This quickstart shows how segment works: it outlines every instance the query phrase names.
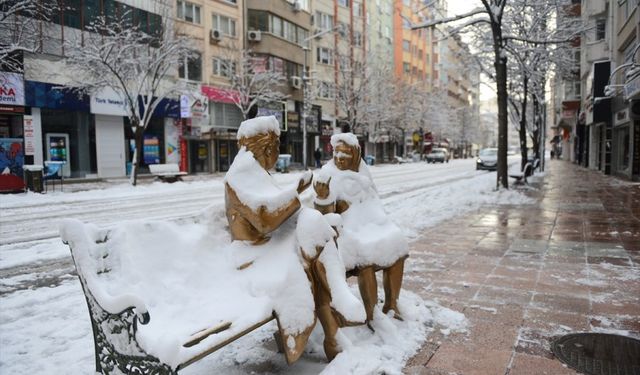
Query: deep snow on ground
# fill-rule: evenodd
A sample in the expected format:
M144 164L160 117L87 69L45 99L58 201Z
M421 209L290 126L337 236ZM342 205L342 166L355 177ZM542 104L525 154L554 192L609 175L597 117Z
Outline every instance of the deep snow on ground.
M173 184L151 183L133 188L124 182L95 185L95 189L73 192L79 185L67 188L67 193L0 195L0 271L6 274L0 285L0 373L15 374L84 374L93 371L93 342L86 304L77 278L68 274L69 250L57 237L57 223L62 218L74 218L108 228L121 220L180 220L199 215L208 210L220 212L224 209L222 176L198 177L191 181ZM404 323L378 315L376 335L361 327L345 329L344 333L354 344L329 365L324 361L321 348L322 334L317 328L304 358L289 368L276 352L272 337L274 328L270 323L186 369L184 374L225 373L229 374L262 373L320 373L331 374L380 372L400 374L404 362L436 326L445 330L465 330L464 315L444 309L409 292L403 292L401 303L407 307L409 318ZM495 173L475 170L473 159L455 160L448 164L432 165L421 163L375 166L371 170L385 208L391 217L405 232L410 239L418 237L422 229L436 225L440 222L488 204L527 204L533 201L517 190L495 191L496 180ZM299 173L274 174L280 184L294 183L300 177ZM303 201L308 204L311 196L311 189L303 194ZM48 265L41 270L33 271L40 264Z

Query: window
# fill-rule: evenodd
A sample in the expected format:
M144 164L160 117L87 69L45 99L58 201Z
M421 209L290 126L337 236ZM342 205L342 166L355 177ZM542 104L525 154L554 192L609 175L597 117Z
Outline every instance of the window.
M216 14L212 14L212 27L214 30L218 30L223 34L228 36L235 37L236 35L236 22L234 19L224 16Z
M317 49L317 62L322 64L333 65L333 51L327 48L319 47Z
M354 32L353 39L354 40L353 42L355 46L361 47L362 45L362 34L359 32Z
M101 14L101 0L84 0L84 4L85 6L83 14L83 24L85 28L95 22Z
M318 83L318 97L325 99L333 99L334 97L334 93L332 88L332 84L330 82L320 81Z
M201 24L201 20L200 13L201 9L200 6L185 1L177 0L177 18L187 22L195 23L196 24Z
M81 0L65 0L64 16L63 17L64 21L64 25L74 28L80 28L81 24Z
M318 29L324 30L328 30L332 29L334 24L333 21L333 16L322 12L317 11L319 12L316 12L316 17Z
M282 37L283 37L282 19L279 17L271 15L271 32L275 35Z
M405 73L409 73L411 72L411 68L409 63L405 62L403 64L403 72Z
M358 17L362 17L363 15L363 7L362 3L354 2L353 5L353 11L354 15Z
M214 57L212 62L213 64L213 75L227 78L231 78L236 72L236 67L235 63L229 60L222 59Z
M343 7L349 7L349 1L351 0L338 0L338 5L342 6Z
M619 6L621 10L621 19L623 22L627 20L631 15L634 9L635 9L640 5L640 1L638 0L623 0L623 2L619 1L618 2Z
M202 81L202 66L201 55L194 51L193 55L185 59L185 61L181 62L179 66L179 78L185 79L193 81Z
M269 13L261 11L249 10L248 13L248 28L251 30L269 31Z
M605 39L606 35L606 19L598 19L596 20L595 39L596 41L603 40Z
M403 40L403 45L402 43L403 49L403 50L409 52L411 47L410 45L410 41L406 40Z

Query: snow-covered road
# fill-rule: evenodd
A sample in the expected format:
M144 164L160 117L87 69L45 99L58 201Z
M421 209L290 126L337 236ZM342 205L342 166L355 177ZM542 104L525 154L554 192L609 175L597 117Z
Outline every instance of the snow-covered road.
M71 193L27 194L0 196L0 373L22 374L43 373L90 373L93 357L90 330L81 290L73 272L68 249L58 238L57 225L61 218L72 218L106 227L123 220L149 219L156 220L177 220L202 214L203 210L222 211L224 204L223 178L214 176L189 182L170 184L155 183L133 187L126 184L114 184L104 189ZM486 204L499 204L526 203L530 200L517 191L495 191L495 172L476 171L473 158L435 165L422 163L374 166L371 171L383 202L392 219L404 229L409 237L417 237L423 229L460 214L474 210ZM300 174L275 174L276 179L282 184L295 184ZM303 198L310 195L310 188Z

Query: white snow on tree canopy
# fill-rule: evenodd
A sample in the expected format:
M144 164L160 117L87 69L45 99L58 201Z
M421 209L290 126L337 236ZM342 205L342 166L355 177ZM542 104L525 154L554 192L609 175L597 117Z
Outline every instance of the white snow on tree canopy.
M359 143L357 137L352 133L341 133L339 134L335 134L331 136L331 144L334 149L335 149L339 142L343 142L349 145L359 147Z
M252 152L246 150L243 146L238 153L225 177L225 181L236 193L241 202L254 210L258 210L262 206L266 207L270 212L276 211L298 196L297 189L297 185L284 189L277 185L273 178L255 159Z
M263 116L243 121L240 126L237 133L237 139L245 138L249 138L261 134L266 134L269 132L273 132L279 136L280 134L280 127L277 119L273 116Z

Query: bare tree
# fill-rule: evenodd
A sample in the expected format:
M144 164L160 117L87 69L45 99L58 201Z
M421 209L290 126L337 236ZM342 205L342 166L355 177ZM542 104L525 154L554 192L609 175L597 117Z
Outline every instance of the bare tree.
M255 55L249 50L236 48L233 46L226 48L222 55L224 56L221 62L226 75L230 80L230 91L227 92L227 96L240 110L244 119L247 119L251 111L258 103L280 101L289 97L277 88L285 86L286 81L286 77L279 67L270 66L270 62L267 56Z
M155 33L146 33L131 24L127 14L114 18L101 16L88 27L89 32L84 36L84 40L72 40L68 42L68 50L67 63L73 72L73 85L81 92L91 94L99 93L106 89L111 89L122 98L129 121L135 135L136 148L132 159L131 184L137 185L137 169L142 161L143 135L155 111L165 98L174 98L184 90L184 83L176 79L177 68L193 55L188 38L177 33L169 13L171 9L169 5L163 15L162 29Z
M512 18L521 15L517 10L519 4L528 4L520 8L525 12L525 17L536 18L542 21L547 18L535 16L541 6L545 7L567 3L562 0L547 0L526 2L526 0L481 0L479 6L473 10L464 14L430 21L413 26L413 29L432 27L439 25L453 23L453 28L448 32L452 34L473 31L483 35L485 41L489 40L492 47L493 63L494 68L491 75L496 83L496 87L498 110L498 148L497 187L508 188L507 158L508 108L508 77L507 62L509 54L507 49L515 42L520 42L527 46L547 45L559 42L553 33L531 36L518 34L518 30L512 29ZM478 46L480 50L485 51L483 46Z
M18 72L22 72L21 52L38 52L41 48L41 36L42 32L41 28L42 22L50 21L58 9L57 3L49 1L45 2L32 0L0 0L0 65L3 69Z

